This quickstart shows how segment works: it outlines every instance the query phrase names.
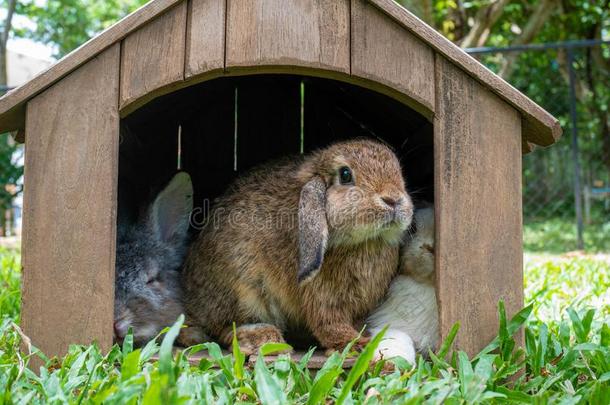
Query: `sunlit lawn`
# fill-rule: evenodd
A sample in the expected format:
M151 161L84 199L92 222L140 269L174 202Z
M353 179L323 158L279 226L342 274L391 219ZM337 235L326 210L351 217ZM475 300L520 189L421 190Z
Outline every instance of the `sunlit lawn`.
M524 247L526 251L534 253L542 253L561 254L565 252L573 251L577 249L575 221L571 218L552 218L543 220L529 221L524 228ZM610 215L601 215L589 224L584 224L583 240L585 248L588 253L593 253L604 252L610 254Z

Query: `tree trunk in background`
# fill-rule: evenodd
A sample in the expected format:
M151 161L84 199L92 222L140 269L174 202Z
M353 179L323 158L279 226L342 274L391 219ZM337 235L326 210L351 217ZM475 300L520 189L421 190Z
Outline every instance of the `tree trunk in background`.
M593 84L594 79L592 74L590 78L589 88L591 88L593 98L592 102L588 103L590 111L599 119L599 132L601 140L601 159L610 180L610 114L607 108L600 99L600 96L597 91L599 89ZM600 62L594 55L587 63L600 67L602 73L610 71L610 63L604 59ZM607 76L606 77L596 78L603 83L610 80ZM601 47L600 47L594 51L601 53ZM610 87L606 83L606 88ZM606 184L606 186L610 186L610 184Z
M2 237L7 236L6 219L6 211L5 209L0 207L0 237Z
M6 86L8 84L7 65L7 44L12 25L12 19L16 8L17 0L8 0L8 5L7 14L3 22L2 28L2 32L0 32L0 85ZM0 236L7 236L9 233L7 227L7 223L6 219L7 215L7 211L4 206L0 206ZM8 139L0 138L0 141L7 141ZM4 187L4 185L0 183L0 187Z
M592 90L588 83L582 80L579 75L575 75L575 94L577 101L582 103L587 104L587 100L592 94ZM557 61L559 65L559 71L566 84L569 86L569 64L567 51L564 49L557 49Z
M598 107L598 114L600 121L601 129L603 161L607 170L609 179L610 179L610 114L607 109L605 111ZM597 66L601 72L610 72L610 60L604 58L602 47L595 47L590 49L592 61L591 64ZM597 39L602 39L602 28L600 24L595 28L594 37ZM610 77L607 76L602 78L603 82L607 80L610 81ZM608 7L610 2L606 1L603 7ZM594 96L597 97L594 89ZM607 84L606 88L610 88ZM598 105L602 103L595 103ZM590 87L594 87L592 84Z
M430 0L422 0L420 1L425 22L434 27L435 26L434 22L432 1Z
M433 0L394 0L398 3L418 16L425 22L435 28L433 10Z
M468 17L466 11L464 7L463 1L459 0L456 3L456 8L452 10L451 14L455 25L453 31L454 36L452 40L456 43L460 43L468 32L470 28L468 26Z
M559 4L558 0L541 0L523 28L522 33L515 39L511 45L523 45L531 42L546 22L554 10ZM515 58L516 59L520 53L507 53L505 56L504 61L500 70L499 75L505 79L509 77L513 70Z
M0 85L7 85L7 44L9 36L12 26L12 19L16 8L17 0L8 0L8 7L7 14L3 23L2 30L0 34Z
M7 57L6 44L2 43L0 43L0 85L4 86L7 85L7 65L6 61ZM0 95L2 95L1 92Z
M486 6L482 7L479 10L476 15L474 24L468 33L461 42L460 47L465 48L483 46L487 39L492 27L502 14L504 8L509 2L509 0L495 0Z
M602 153L602 160L606 168L609 177L610 179L610 125L607 111L603 111L599 111L601 123Z
M8 209L6 213L7 220L6 218L5 236L14 236L15 227L14 220L14 213L12 209Z

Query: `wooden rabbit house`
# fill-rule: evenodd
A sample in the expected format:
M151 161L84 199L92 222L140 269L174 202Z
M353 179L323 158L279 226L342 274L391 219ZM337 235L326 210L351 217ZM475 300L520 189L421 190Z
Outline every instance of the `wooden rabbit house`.
M392 0L153 0L57 62L46 71L0 99L0 132L15 131L17 141L25 143L22 327L35 345L50 355L64 352L69 344L96 341L105 349L112 344L117 218L122 212L132 212L176 172L178 149L182 168L192 174L196 205L201 212L241 172L270 159L309 151L338 140L355 137L378 138L391 145L400 157L408 187L415 201L434 201L436 220L436 283L442 337L457 321L462 325L455 345L471 354L485 346L497 333L497 302L502 298L511 314L523 307L521 157L535 146L553 145L562 132L555 118Z

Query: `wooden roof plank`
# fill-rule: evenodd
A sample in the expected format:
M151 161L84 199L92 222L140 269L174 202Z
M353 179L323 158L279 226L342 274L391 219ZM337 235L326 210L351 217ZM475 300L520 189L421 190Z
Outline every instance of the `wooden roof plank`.
M25 103L30 99L55 83L80 66L151 20L183 0L153 0L122 19L85 43L39 74L29 81L0 98L0 132L19 130L25 127Z
M537 145L546 146L554 143L561 135L562 131L557 119L518 90L492 72L479 62L439 33L427 24L398 4L393 0L367 0L390 16L397 22L425 42L443 56L460 67L467 73L499 96L519 111L523 116L525 122L523 128L523 137L528 141Z
M163 89L171 86L184 80L184 68L186 37L187 2L184 0L170 10L126 37L122 43L121 66L121 86L119 107L123 116L126 110L132 111Z

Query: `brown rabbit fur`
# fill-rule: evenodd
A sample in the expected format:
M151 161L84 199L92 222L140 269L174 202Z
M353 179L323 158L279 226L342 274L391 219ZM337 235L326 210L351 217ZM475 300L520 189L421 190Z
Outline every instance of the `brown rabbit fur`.
M226 345L232 340L232 322L238 324L237 335L243 350L251 353L268 341L282 341L283 332L289 329L312 333L324 348L338 350L357 337L359 333L355 326L370 312L385 293L398 267L400 237L411 221L413 206L405 186L399 161L388 147L375 141L359 139L335 144L311 154L260 167L248 175L237 180L224 196L217 200L207 225L191 248L184 269L185 300L187 313L211 336ZM340 177L346 168L351 172L349 176ZM367 338L361 338L359 345L366 343Z

